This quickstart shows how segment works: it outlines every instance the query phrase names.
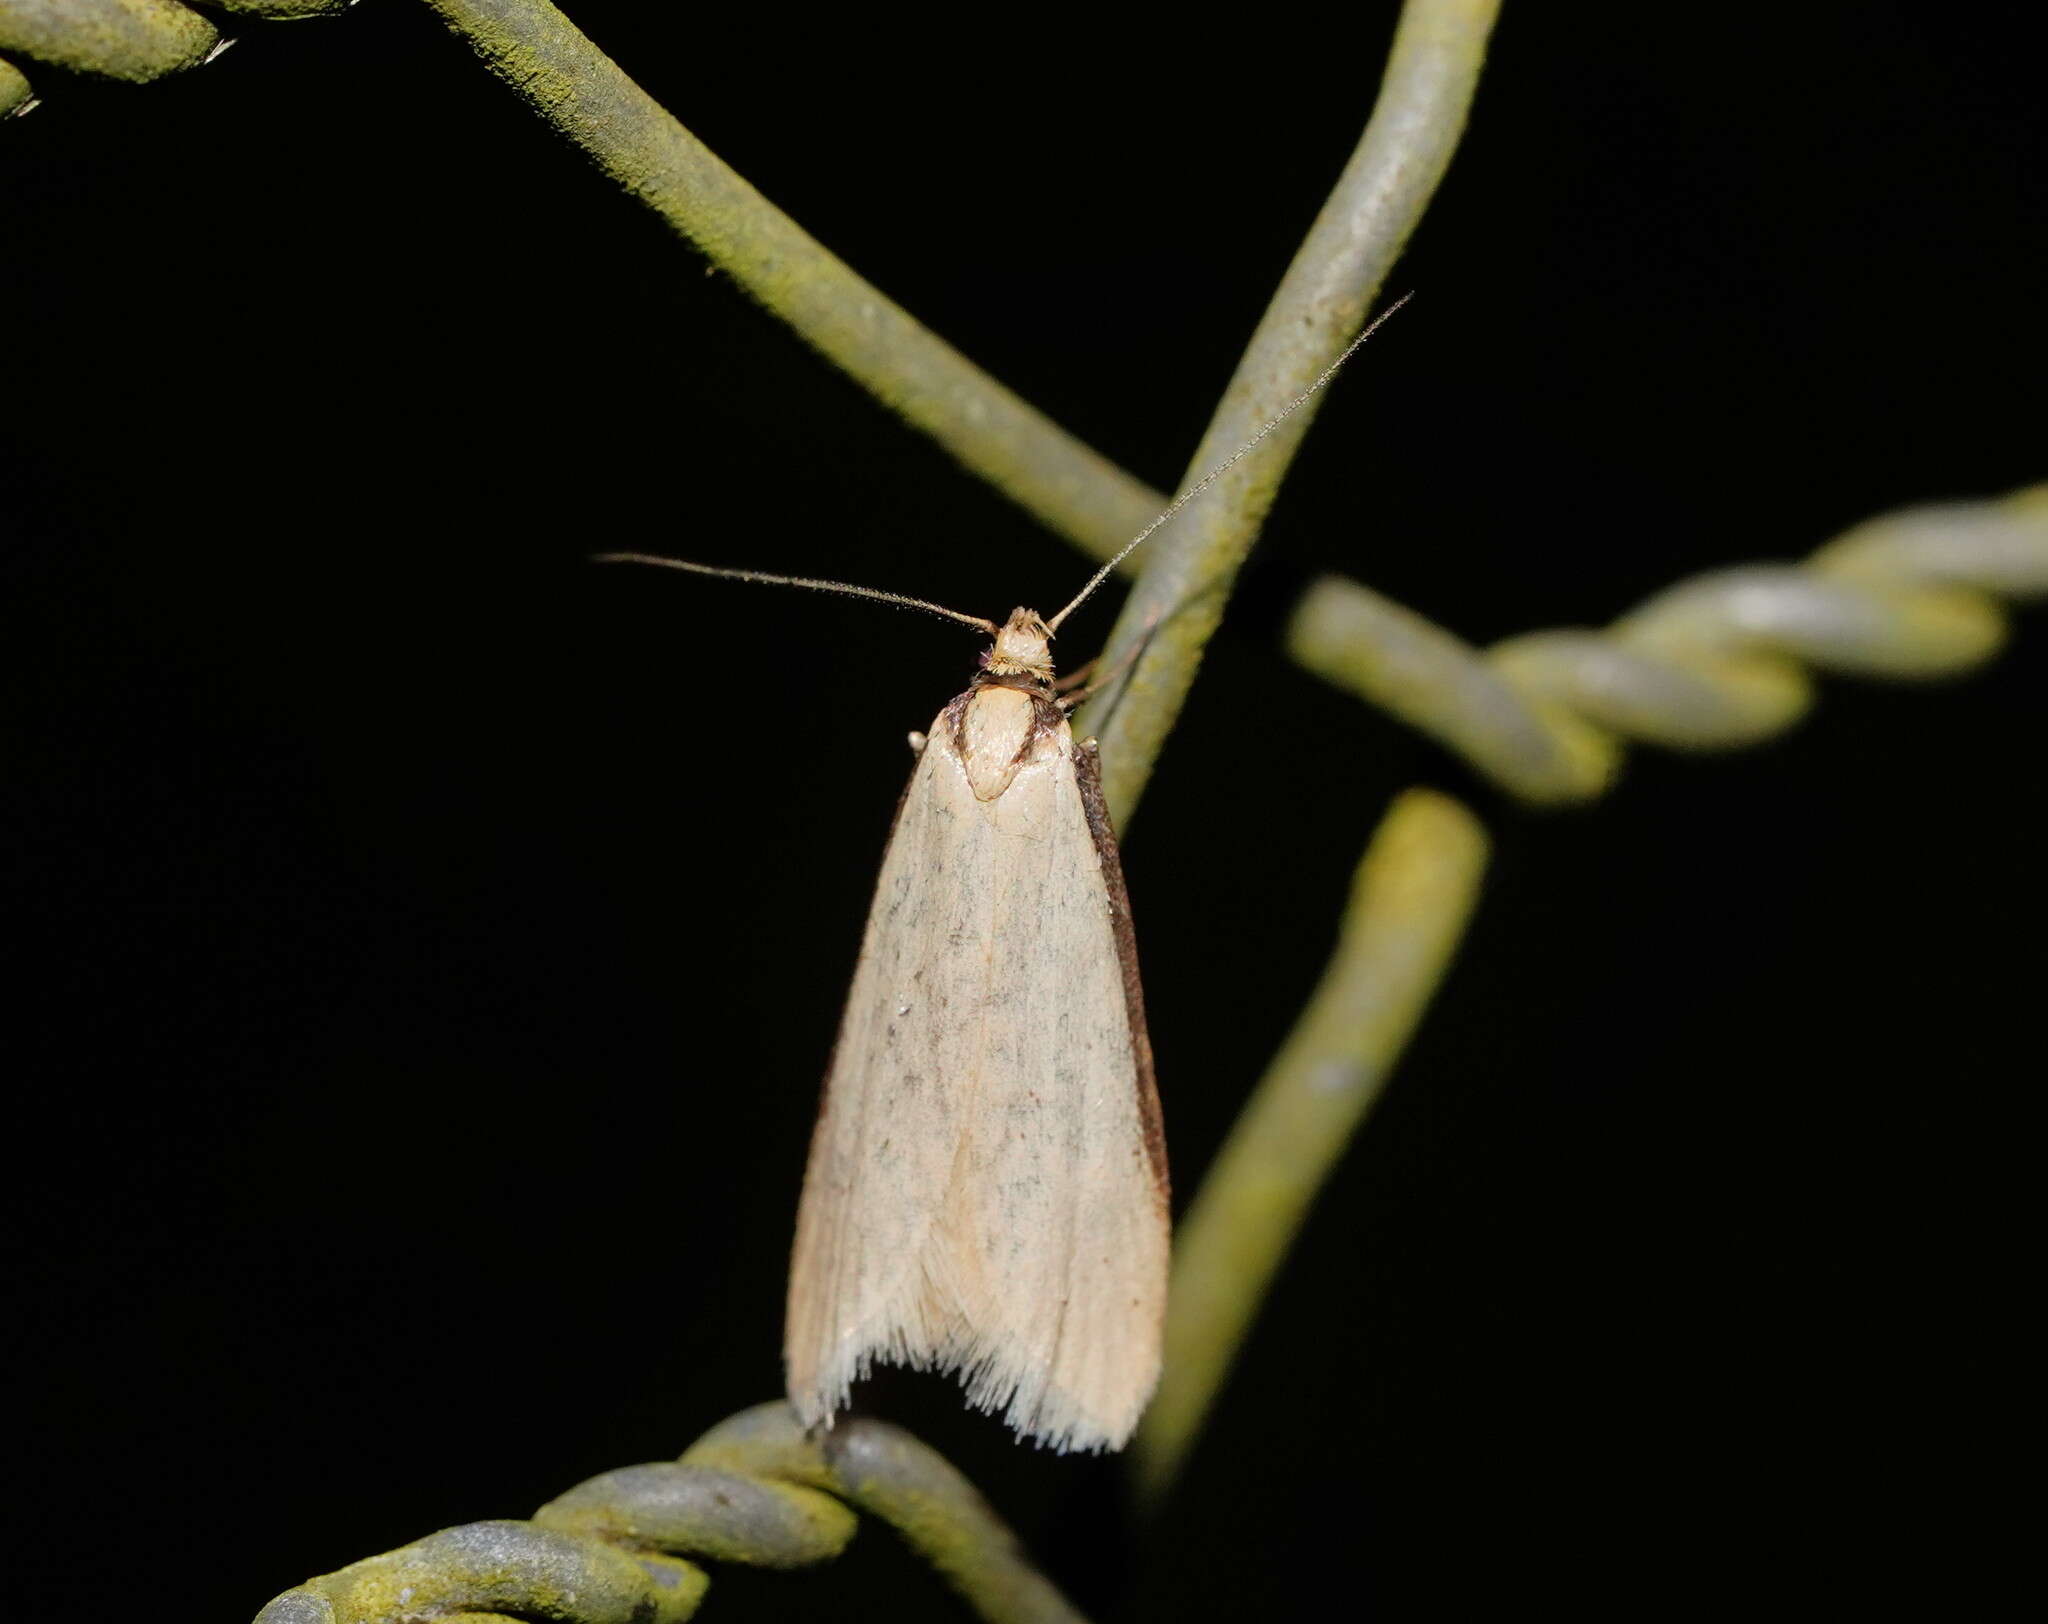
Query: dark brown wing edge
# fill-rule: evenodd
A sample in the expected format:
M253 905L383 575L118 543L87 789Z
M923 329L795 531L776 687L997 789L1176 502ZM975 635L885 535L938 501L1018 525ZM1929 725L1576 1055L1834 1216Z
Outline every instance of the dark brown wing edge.
M1152 1049L1147 1028L1130 905L1118 848L1101 789L1098 758L1091 745L1076 749L1074 760L1082 801L1105 884L1119 959L1126 1007L1132 1038L1139 1112L1148 1156L1163 1209L1169 1202L1170 1184L1160 1102L1157 1090Z

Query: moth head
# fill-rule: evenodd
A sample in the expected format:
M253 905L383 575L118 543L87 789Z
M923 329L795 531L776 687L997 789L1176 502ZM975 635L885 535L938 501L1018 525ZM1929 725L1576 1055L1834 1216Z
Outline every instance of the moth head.
M1054 669L1049 647L1053 634L1036 611L1018 607L997 632L993 646L984 657L984 668L994 676L1023 675L1051 681Z

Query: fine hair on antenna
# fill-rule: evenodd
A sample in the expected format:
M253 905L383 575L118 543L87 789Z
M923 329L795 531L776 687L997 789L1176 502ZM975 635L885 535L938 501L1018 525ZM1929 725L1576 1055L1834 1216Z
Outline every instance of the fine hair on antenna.
M1090 597L1128 555L1250 453L1331 380L1356 351L1413 296L1412 292L1403 294L1362 329L1313 381L1231 455L1179 493L1152 522L1125 544L1091 576L1079 593L1063 609L1043 622L1048 632L1057 632L1064 620ZM919 610L973 627L992 636L1000 630L994 622L918 598L854 584L697 563L667 556L623 551L593 555L593 562L642 564L751 583L788 586L861 598Z

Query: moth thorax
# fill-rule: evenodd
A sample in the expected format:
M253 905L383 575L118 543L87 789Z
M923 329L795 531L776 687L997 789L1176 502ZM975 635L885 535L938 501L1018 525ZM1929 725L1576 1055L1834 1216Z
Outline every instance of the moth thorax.
M1052 634L1036 611L1017 608L998 632L993 646L985 658L985 669L993 676L1023 675L1050 681L1054 671L1049 648Z

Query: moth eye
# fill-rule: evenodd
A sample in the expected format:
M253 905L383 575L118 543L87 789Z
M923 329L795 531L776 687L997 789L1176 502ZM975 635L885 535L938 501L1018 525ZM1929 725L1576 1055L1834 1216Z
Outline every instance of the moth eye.
M991 651L985 649L977 654L977 667L983 669L987 669L990 663Z

